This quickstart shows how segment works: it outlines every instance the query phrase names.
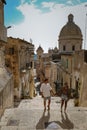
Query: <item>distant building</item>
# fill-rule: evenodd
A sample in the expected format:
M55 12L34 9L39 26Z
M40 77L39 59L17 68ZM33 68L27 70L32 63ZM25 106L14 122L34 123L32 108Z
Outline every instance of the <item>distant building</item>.
M57 47L53 48L55 49L50 49L49 48L48 53L44 53L44 52L41 46L39 46L37 50L37 59L36 66L37 78L41 81L39 82L43 82L44 78L48 78L51 85L55 92L55 87L54 82L56 79L55 78L57 74L57 71L56 69L58 68L54 66L56 65L52 65L54 64L52 61L52 56L53 58L56 52L57 55L58 51ZM55 72L56 72L56 74L54 74Z
M51 83L50 79L51 81L50 77L51 73L51 66L52 56L54 52L58 51L59 50L55 47L54 49L50 49L49 48L48 53L44 53L44 52L41 46L39 46L37 50L37 67L36 72L37 70L37 77L41 80L39 81L43 82L44 78L48 78Z

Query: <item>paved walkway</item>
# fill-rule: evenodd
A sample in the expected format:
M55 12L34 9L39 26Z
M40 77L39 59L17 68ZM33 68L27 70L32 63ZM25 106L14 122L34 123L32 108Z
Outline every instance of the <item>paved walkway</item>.
M51 107L50 111L46 110L46 112L44 112L43 105L43 99L39 96L38 96L33 99L22 100L18 107L18 108L9 109L5 110L4 114L1 119L0 124L0 130L39 130L45 129L43 130L61 130L65 129L70 130L74 129L75 130L87 130L87 108L75 107L73 105L73 100L70 100L68 104L68 108L66 113L63 112L62 114L60 111L60 98L56 97L52 97Z

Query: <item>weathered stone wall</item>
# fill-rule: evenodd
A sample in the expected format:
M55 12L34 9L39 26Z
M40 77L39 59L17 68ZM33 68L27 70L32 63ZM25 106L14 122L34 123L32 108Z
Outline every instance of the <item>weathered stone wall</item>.
M85 63L84 62L83 67L81 74L81 79L82 79L80 91L80 100L79 98L80 102L81 107L82 106L86 106L87 108L87 63Z
M29 94L28 76L29 71L28 69L30 65L31 67L31 62L33 66L34 54L34 46L33 44L21 39L17 38L8 37L8 42L5 47L6 47L5 60L6 58L6 66L8 66L12 72L13 73L14 83L14 95L15 99L18 99L19 100L24 97L25 94L26 96L26 92L29 96L28 92Z
M13 102L13 77L14 76L10 75L9 74L6 70L5 68L0 68L0 116L1 116L3 112L6 108L13 107L14 103Z
M79 100L79 106L87 106L87 84L86 86L87 82L87 63L85 62L84 53L85 55L85 50L82 50L80 51L75 52L74 56L73 54L73 82L76 89L76 82L78 82L78 87L79 97L78 102Z

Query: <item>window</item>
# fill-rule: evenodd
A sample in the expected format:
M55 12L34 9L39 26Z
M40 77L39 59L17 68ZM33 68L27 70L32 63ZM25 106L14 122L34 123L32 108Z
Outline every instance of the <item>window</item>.
M84 54L84 60L87 64L87 51L85 51Z
M26 63L26 67L29 67L29 63Z
M72 49L72 51L75 51L75 46L73 44Z
M10 48L9 49L9 53L10 55L14 54L14 47Z
M67 50L66 49L66 46L64 44L63 46L63 51Z

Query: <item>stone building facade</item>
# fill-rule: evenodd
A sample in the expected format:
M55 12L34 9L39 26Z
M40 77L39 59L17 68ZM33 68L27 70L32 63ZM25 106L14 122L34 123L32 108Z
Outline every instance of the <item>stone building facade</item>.
M29 83L30 71L31 67L33 69L34 53L34 46L33 44L21 39L17 38L8 37L8 44L4 47L6 47L5 60L6 62L5 63L8 68L12 71L14 79L14 94L15 98L20 99L26 97L24 96L29 96Z
M72 71L73 67L72 69L72 60L73 56L72 58L72 53L65 53L61 54L61 62L59 62L57 63L58 69L58 80L61 84L62 86L64 82L68 82L68 84L71 88L72 86L72 80L71 82Z
M73 65L74 69L73 70L73 81L74 85L76 88L74 89L77 89L78 95L79 97L78 102L80 106L87 106L87 96L86 92L87 88L86 86L87 78L87 50L80 50L82 51L78 51L73 54L73 62L74 60Z
M5 54L5 46L7 43L7 29L4 25L4 2L2 1L0 1L0 116L1 116L3 112L6 108L13 107L14 103L13 102L13 77L12 73L8 71L5 65L5 60L4 56L5 58L4 52Z
M49 80L50 74L50 57L49 53L44 53L44 52L41 46L39 46L37 50L37 64L36 62L37 66L36 68L37 76L40 80L40 82L43 82L44 78L48 78Z
M87 60L86 55L87 57L87 52L84 50L82 50L82 41L83 39L81 31L79 27L74 23L73 19L73 15L71 13L68 17L68 21L66 25L61 29L59 37L59 52L61 55L61 59L59 63L58 61L58 78L61 83L62 81L62 84L67 81L70 87L76 90L76 95L75 104L82 106L87 106L86 86L87 74Z
M57 75L58 68L56 63L51 61L50 64L51 62L50 67L50 83L54 92L57 92L57 88L55 84L58 79L56 78L58 78Z
M61 55L61 60L58 67L61 72L62 70L61 81L59 81L63 83L62 84L67 81L68 82L70 87L74 86L72 84L72 79L73 63L73 53L77 51L80 51L82 47L82 33L79 27L75 24L74 19L74 17L71 13L68 17L68 21L66 25L61 29L59 36L59 52Z

